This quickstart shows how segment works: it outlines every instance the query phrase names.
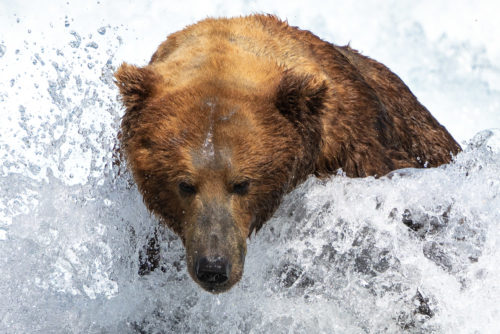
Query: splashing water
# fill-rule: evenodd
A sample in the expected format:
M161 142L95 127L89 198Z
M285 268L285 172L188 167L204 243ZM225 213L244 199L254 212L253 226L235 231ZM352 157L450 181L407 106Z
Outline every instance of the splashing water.
M5 54L6 50L6 49L5 45L1 44L0 45L0 58Z
M0 289L0 333L60 332L93 333L239 332L246 333L290 332L319 333L381 333L405 331L411 333L489 333L500 327L500 269L497 264L500 253L500 130L486 130L475 136L451 164L433 169L400 171L388 177L355 179L337 176L323 182L312 177L288 196L274 216L249 243L244 275L241 282L227 293L215 296L200 289L186 274L183 245L171 232L161 230L161 268L143 278L138 275L139 255L156 228L156 222L146 210L129 174L113 159L121 108L116 99L117 91L113 85L114 53L121 43L114 27L102 27L90 36L67 30L61 48L49 50L25 40L25 49L3 55L29 61L32 67L24 73L14 74L5 68L0 94L5 121L0 126Z

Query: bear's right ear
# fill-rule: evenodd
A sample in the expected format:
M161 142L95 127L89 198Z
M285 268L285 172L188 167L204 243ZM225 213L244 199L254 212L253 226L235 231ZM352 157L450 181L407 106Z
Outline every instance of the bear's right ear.
M161 76L156 73L147 67L141 68L125 63L123 63L114 74L116 80L115 83L118 87L124 104L127 109L131 109L139 105L156 92L162 80Z
M314 117L318 115L323 107L328 87L326 82L312 75L295 73L291 70L286 70L283 75L278 86L277 97L275 104L280 113L293 123L301 122L313 116Z

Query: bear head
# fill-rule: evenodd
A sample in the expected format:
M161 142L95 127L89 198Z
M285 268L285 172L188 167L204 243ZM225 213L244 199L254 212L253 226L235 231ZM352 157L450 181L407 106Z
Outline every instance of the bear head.
M239 281L242 275L246 251L246 239L272 216L284 195L314 171L321 144L321 114L327 90L325 82L312 76L282 69L275 75L270 75L258 82L225 80L215 75L172 83L157 66L151 65L141 68L123 63L114 76L126 109L122 122L121 144L131 171L148 209L181 238L186 250L187 267L191 276L202 288L213 293L226 291Z

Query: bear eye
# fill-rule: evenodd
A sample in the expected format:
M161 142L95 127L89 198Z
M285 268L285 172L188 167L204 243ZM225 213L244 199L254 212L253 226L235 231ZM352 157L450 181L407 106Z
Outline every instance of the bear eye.
M181 182L180 184L179 182L179 187L180 193L186 196L194 195L196 192L196 187L193 185L185 182Z
M240 195L246 195L248 192L249 185L249 181L244 181L242 182L234 183L232 187L232 193Z

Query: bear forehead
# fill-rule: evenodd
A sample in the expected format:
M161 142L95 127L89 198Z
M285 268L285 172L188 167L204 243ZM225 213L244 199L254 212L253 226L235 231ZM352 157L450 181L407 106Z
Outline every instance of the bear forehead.
M207 115L208 121L206 122L207 126L201 133L202 143L199 142L197 146L191 150L191 155L193 167L198 168L204 168L221 169L231 166L231 155L232 151L227 137L225 141L220 139L228 132L235 132L225 128L234 127L233 118L239 108L235 106L229 110L224 110L223 108L219 108L215 98L205 99L203 103L208 108ZM249 124L244 121L243 123Z
M291 124L275 110L274 95L257 90L249 90L245 87L238 87L224 80L200 80L191 87L161 87L157 95L146 104L141 116L131 121L141 120L143 136L151 139L152 145L150 151L165 152L158 155L147 155L153 160L157 160L158 164L167 164L175 174L184 175L186 179L192 179L211 171L219 172L230 178L250 178L263 173L261 169L276 165L271 161L279 157L286 159L284 155L290 154L288 147L293 136L286 128L292 128Z
M248 142L249 134L258 131L258 127L253 123L251 112L246 111L243 107L237 104L226 101L221 101L217 98L212 97L202 99L198 106L194 107L191 115L185 115L197 119L185 124L186 128L182 132L185 139L191 144L180 147L189 158L192 166L195 170L203 170L209 169L213 170L230 169L238 166L237 160L240 156L248 152L251 148ZM258 145L259 139L253 139L253 143Z

